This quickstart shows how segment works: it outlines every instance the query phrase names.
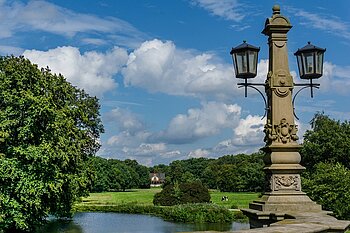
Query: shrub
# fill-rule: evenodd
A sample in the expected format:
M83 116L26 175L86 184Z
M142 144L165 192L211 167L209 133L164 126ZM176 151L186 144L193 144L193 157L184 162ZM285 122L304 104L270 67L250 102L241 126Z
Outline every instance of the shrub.
M181 204L192 203L207 203L209 202L211 197L210 196L208 189L201 184L203 183L197 182L194 182L190 183L184 183L179 186L181 192L180 195L180 202Z
M193 203L205 203L210 201L210 195L208 189L200 182L192 182L188 183L183 183L179 185L176 183L173 185L166 185L160 193L155 194L153 201L153 205L171 206L180 204Z
M175 189L174 185L166 185L162 190L161 192L155 194L153 201L153 205L171 206L179 204L179 199L177 195L176 197Z

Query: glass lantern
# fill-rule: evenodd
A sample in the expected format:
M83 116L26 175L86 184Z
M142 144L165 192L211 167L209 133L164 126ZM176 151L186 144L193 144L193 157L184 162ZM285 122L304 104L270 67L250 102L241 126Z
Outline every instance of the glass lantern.
M242 41L244 42L240 45L232 49L230 53L232 56L234 68L235 70L236 78L248 79L249 78L254 78L257 74L258 53L260 50L260 48L254 46L246 43L246 41Z
M325 49L317 47L308 42L308 44L302 48L297 50L294 54L297 58L298 67L301 80L302 79L315 79L320 78L323 74L323 61Z

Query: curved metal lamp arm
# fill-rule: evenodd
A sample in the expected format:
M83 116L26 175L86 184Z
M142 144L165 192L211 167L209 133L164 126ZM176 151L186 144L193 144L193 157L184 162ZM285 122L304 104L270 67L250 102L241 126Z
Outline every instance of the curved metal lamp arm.
M299 119L295 112L295 108L294 106L295 100L298 94L303 90L307 88L310 88L311 90L311 98L313 98L313 88L315 88L319 89L320 84L313 84L311 80L313 79L310 79L310 83L302 84L294 84L294 86L302 86L302 88L297 91L294 96L292 101L293 109L293 113L296 119L299 120Z
M240 83L236 84L239 85L238 88L245 87L245 97L247 97L247 87L249 87L255 89L259 94L260 92L260 94L264 101L265 107L265 109L263 117L260 119L263 119L266 115L268 109L267 104L266 98L265 97L263 93L257 88L254 86L265 86L265 84L259 83L250 83L244 82L246 83Z

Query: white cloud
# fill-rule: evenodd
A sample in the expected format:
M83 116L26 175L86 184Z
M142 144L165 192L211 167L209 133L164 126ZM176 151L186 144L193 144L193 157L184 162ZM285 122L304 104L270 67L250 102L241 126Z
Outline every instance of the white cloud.
M212 153L218 155L229 154L248 153L252 153L258 151L264 144L263 140L264 136L263 130L264 120L261 120L261 116L253 116L249 115L245 118L241 118L237 126L233 130L233 134L232 138L222 141L215 146L211 149Z
M195 149L197 150L191 151L188 155L188 157L192 158L196 158L207 157L210 155L210 151L209 150L201 149Z
M223 103L213 102L206 103L202 103L202 109L189 109L186 115L184 114L180 114L174 117L170 122L167 129L153 136L152 140L159 141L164 141L168 143L179 144L183 144L190 143L196 141L201 138L212 136L220 133L222 129L231 128L238 123L241 111L241 108L237 105L228 105Z
M53 73L60 73L71 83L85 90L90 94L100 96L105 92L112 90L117 87L117 84L112 77L119 72L122 66L126 63L128 56L126 50L116 47L105 53L101 53L92 51L81 54L78 48L72 47L60 47L46 51L30 50L24 51L23 55L34 63L38 64L40 68L49 66Z
M165 144L163 143L151 143L153 144L147 143L142 143L136 150L134 153L136 154L134 155L151 156L157 154L157 155L160 153L165 152L167 148Z
M213 0L192 0L192 3L208 11L213 15L218 16L227 20L236 21L234 22L239 22L243 20L245 16L244 12L242 9L242 5L237 2L239 1L235 0L219 0L221 1Z
M308 12L304 10L291 7L286 7L289 12L302 19L302 23L300 24L310 27L324 31L333 35L338 35L336 36L342 37L346 39L350 39L350 32L349 23L345 22L344 20L332 15L323 15L315 13Z
M17 32L37 30L65 36L68 37L72 37L79 33L84 33L97 34L101 33L105 35L116 36L120 37L120 44L126 43L135 44L135 41L140 41L140 38L144 36L128 22L112 17L101 18L93 15L87 14L77 13L73 11L45 1L37 1L33 0L26 3L23 3L19 1L0 1L0 25L1 29L0 34L0 38L7 38L12 36ZM89 41L95 43L97 41ZM125 39L127 38L129 42Z
M126 131L132 134L139 132L143 130L144 130L144 123L140 120L138 116L132 112L128 110L120 108L116 108L111 110L111 112L106 113L104 117L109 124L115 125L118 127L119 131Z
M323 75L317 82L321 84L320 89L320 91L325 92L334 92L343 95L348 96L350 93L349 94L350 84L350 66L340 66L333 64L330 62L325 62L324 64Z
M260 116L253 116L249 115L244 119L240 119L238 126L234 129L234 136L232 140L233 144L242 146L243 145L248 146L253 145L257 145L261 143L263 136L262 132L264 124L264 120L262 120Z
M234 77L232 64L221 63L215 55L207 53L197 54L190 50L177 49L172 41L163 42L156 39L144 42L139 48L135 50L129 55L129 59L127 65L122 72L124 76L125 85L137 86L145 89L151 92L162 92L167 94L188 96L205 97L214 96L218 98L230 98L238 92L235 86L236 81Z

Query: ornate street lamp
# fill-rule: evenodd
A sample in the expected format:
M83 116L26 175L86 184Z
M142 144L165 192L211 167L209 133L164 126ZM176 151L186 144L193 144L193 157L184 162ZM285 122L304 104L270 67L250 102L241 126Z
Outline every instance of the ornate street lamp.
M314 212L321 212L321 206L312 201L301 189L301 181L300 174L305 168L300 165L301 157L299 153L301 146L297 143L298 138L297 133L299 127L295 124L294 103L296 95L302 90L306 88L311 88L311 97L313 96L312 88L318 88L320 84L313 84L312 80L322 77L323 60L323 56L325 49L318 48L310 43L296 52L300 75L301 79L309 79L310 83L295 84L288 65L287 33L292 27L288 18L280 14L280 7L276 4L273 8L273 16L265 21L265 27L262 33L270 38L268 39L269 49L269 64L267 77L265 83L248 83L247 80L255 77L257 73L257 59L260 48L247 44L245 41L240 45L232 49L230 53L232 56L236 77L246 81L243 83L238 83L238 87L250 87L258 91L264 99L267 112L267 119L264 129L265 136L264 140L266 144L262 150L267 154L264 158L266 178L265 190L261 200L249 204L249 209L241 210L250 218L251 227L258 227L267 226L276 221L282 220L288 216L292 216L297 211L304 213L309 211ZM263 86L265 90L266 100L264 94L255 86ZM301 89L293 95L294 86L301 86Z
M254 46L249 44L244 41L242 41L244 42L240 45L232 49L230 53L232 56L234 68L235 70L236 78L240 78L245 80L245 97L247 97L247 79L252 78L254 78L257 74L258 53L260 50L260 48Z
M321 77L323 73L323 61L325 49L317 47L311 44L311 42L308 42L308 44L302 48L297 50L294 54L297 58L298 65L300 77L302 79L316 79Z
M260 48L254 46L249 44L244 41L242 41L244 42L240 45L232 49L230 53L232 56L235 71L237 79L238 78L244 78L242 79L254 78L257 74L257 69L258 53L260 50Z
M313 97L313 89L312 81L313 79L317 79L321 77L323 73L323 61L325 49L317 47L311 44L311 42L308 42L308 44L302 48L297 50L298 51L293 54L297 57L297 61L300 77L302 79L307 79L310 81L311 97Z

